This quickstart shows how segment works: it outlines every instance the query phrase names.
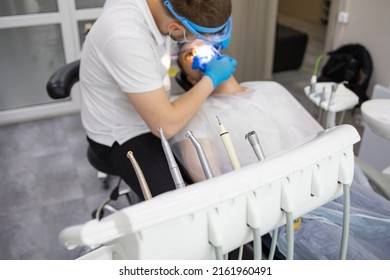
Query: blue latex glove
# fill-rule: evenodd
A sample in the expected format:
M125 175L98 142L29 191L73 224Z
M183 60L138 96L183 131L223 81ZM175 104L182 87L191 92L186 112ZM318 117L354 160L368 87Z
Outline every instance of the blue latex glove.
M204 71L205 75L210 77L213 82L215 88L222 82L230 78L235 71L235 67L237 63L235 59L227 55L222 55L224 56L215 56L206 66Z

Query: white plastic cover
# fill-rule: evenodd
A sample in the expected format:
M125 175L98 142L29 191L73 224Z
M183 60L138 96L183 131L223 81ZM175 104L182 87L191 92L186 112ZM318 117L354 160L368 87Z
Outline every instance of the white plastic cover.
M171 147L175 155L186 168L195 182L201 181L205 179L197 154L190 140L185 137L185 133L190 130L203 146L215 176L228 172L233 170L219 135L218 117L224 126L228 130L238 157L241 167L258 161L249 141L245 139L245 135L254 130L257 134L266 158L286 151L303 143L324 129L317 122L282 85L274 82L247 82L241 84L248 89L235 95L215 94L209 97L199 112L186 127L170 140Z

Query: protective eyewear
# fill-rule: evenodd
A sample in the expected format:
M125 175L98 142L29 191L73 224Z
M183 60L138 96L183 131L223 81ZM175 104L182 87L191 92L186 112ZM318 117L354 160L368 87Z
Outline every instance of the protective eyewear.
M223 48L227 47L229 40L230 42L230 37L232 21L231 16L226 23L221 26L212 28L200 26L177 14L174 10L170 2L167 0L163 3L169 10L183 25L188 30L194 35L199 38L209 43L214 44L219 44ZM209 36L205 36L201 34L212 34Z

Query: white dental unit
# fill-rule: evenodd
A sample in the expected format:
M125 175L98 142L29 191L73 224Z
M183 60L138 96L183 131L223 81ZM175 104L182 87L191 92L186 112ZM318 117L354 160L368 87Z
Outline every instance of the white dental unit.
M79 246L101 247L80 258L83 259L216 259L215 248L220 246L225 254L254 239L250 227L259 229L262 235L286 224L286 212L292 212L294 217L298 217L342 195L344 191L348 192L352 181L354 164L353 145L361 139L353 126L345 125L325 131L301 146L282 154L214 178L163 194L152 199L123 209L106 217L99 221L95 219L83 224L67 228L60 233L60 241L65 247L72 248ZM348 204L344 210L348 213ZM348 223L345 228L348 232Z
M304 91L309 100L319 107L320 109L326 111L326 122L325 127L327 128L332 127L336 125L336 113L343 113L347 110L354 108L359 102L359 99L357 95L343 84L336 84L332 82L319 82L314 85L314 89L311 90L310 86L305 87Z
M345 259L348 240L349 187L353 181L354 167L353 145L361 139L353 126L345 125L324 131L318 124L288 92L284 87L272 82L243 83L248 90L235 96L219 95L209 99L189 125L171 141L172 150L197 183L158 196L138 204L124 208L99 220L95 219L80 225L71 226L60 233L60 242L67 248L85 246L97 249L79 258L85 259L220 259L224 255L255 239L284 225L289 229L287 259L294 259L294 233L292 221L342 195L346 198L344 226L337 251L339 258ZM206 180L202 167L197 158L196 151L184 132L191 129L206 148L206 153L212 150L217 159L209 157L211 167L215 175ZM220 130L215 113L225 121L242 166L240 170L234 170L220 138ZM251 146L244 136L253 129L258 133L266 159L259 162ZM239 126L235 125L236 116L232 110L258 117ZM255 248L256 256L262 255L261 249ZM223 159L224 154L226 158L221 165L218 159ZM215 145L207 148L209 142Z

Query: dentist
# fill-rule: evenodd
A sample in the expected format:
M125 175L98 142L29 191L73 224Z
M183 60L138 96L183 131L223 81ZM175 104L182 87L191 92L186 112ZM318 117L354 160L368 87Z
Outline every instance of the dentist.
M178 132L191 120L214 89L222 82L231 77L235 70L236 61L229 56L215 57L205 68L203 78L190 90L171 102L169 96L169 89L165 87L170 60L169 51L170 40L181 41L189 41L199 38L226 48L230 40L231 20L231 0L107 0L101 15L94 24L87 37L82 50L80 72L81 98L82 102L81 111L82 122L87 134L87 139L91 147L98 156L113 167L130 187L142 198L142 193L135 172L126 156L128 151L132 151L142 170L153 196L157 195L175 188L159 137L158 128L164 128L165 138L170 138Z

